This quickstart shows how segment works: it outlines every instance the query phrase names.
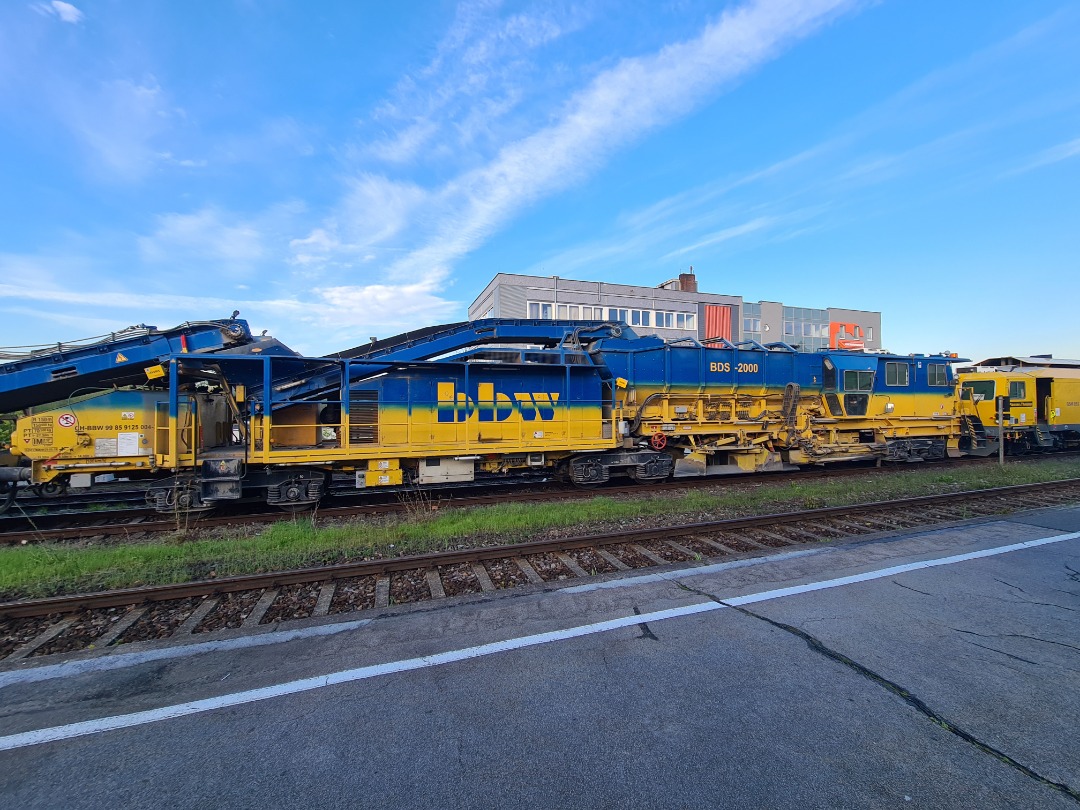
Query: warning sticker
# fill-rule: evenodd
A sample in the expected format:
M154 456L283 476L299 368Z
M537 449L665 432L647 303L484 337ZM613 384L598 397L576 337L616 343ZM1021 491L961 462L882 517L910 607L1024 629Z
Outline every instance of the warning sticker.
M128 358L122 353L118 352L116 356L115 362L120 363L127 362Z
M75 415L70 413L64 413L57 418L57 422L61 427L68 428L75 426L77 422Z

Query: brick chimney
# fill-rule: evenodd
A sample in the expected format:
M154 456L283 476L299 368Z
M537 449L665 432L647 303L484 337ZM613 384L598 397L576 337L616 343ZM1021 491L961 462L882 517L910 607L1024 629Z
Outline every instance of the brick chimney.
M692 266L689 273L679 273L679 290L686 292L691 292L696 293L698 290L696 280L696 276L693 272Z

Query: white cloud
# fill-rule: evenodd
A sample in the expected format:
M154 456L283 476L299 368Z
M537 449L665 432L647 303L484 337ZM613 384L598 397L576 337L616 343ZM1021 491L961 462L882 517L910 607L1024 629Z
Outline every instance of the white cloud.
M1080 155L1080 137L1040 151L1014 170L1007 172L1004 176L1013 176L1025 173L1057 163Z
M383 327L383 334L415 328L417 323L436 323L446 319L460 306L459 302L445 300L437 295L440 278L430 277L411 284L393 285L379 284L318 288L313 291L321 307L320 320L343 327Z
M151 75L139 81L124 79L103 82L89 87L65 83L55 87L52 100L57 115L72 133L89 151L92 158L87 168L94 174L127 182L141 180L157 163L174 161L170 153L153 148L153 143L169 132L178 111L170 105L155 77Z
M362 155L390 163L400 164L447 154L461 156L479 136L494 137L500 121L518 106L524 97L523 88L535 89L550 80L552 65L542 57L544 47L585 25L589 13L581 7L561 8L552 4L542 4L536 9L499 18L500 3L484 0L459 3L454 21L428 65L402 79L389 98L374 111L373 123L388 130L359 150Z
M208 161L204 159L193 159L187 158L183 159L177 158L170 152L160 152L157 156L165 163L171 164L186 168L204 168L208 165Z
M154 262L189 257L220 263L225 266L248 265L266 257L267 253L263 235L256 224L237 219L226 223L226 215L211 206L192 214L168 214L157 217L158 226L153 235L137 239L144 260Z
M417 324L445 321L460 309L460 303L440 298L431 280L397 286L377 284L318 288L307 294L283 298L230 297L147 293L126 288L106 289L99 283L77 282L61 280L38 282L40 275L52 275L54 260L0 255L0 272L16 267L23 271L38 269L38 274L26 277L35 281L17 284L0 283L1 311L26 318L33 327L22 332L21 344L28 346L57 340L54 323L62 324L74 333L60 336L66 341L119 330L130 324L147 322L165 328L190 320L224 317L237 308L257 332L270 326L273 335L304 354L321 355L351 347L369 335L386 336L416 328ZM39 306L15 306L20 300Z
M661 262L733 239L753 233L772 226L776 221L770 217L761 217L738 225L727 227L706 235L694 244L684 246L661 257Z
M73 5L62 0L53 0L48 3L36 3L31 6L36 11L41 14L54 16L58 18L63 22L73 24L78 24L84 17L83 12Z
M315 228L308 237L291 239L289 246L293 253L292 261L299 265L307 265L327 261L334 252L341 249L341 244L337 237L323 228Z
M290 116L276 116L263 121L250 131L238 134L224 135L216 144L214 154L223 162L243 164L265 162L296 156L309 157L317 153L315 141L319 132L313 127L302 124Z
M807 36L854 3L843 0L759 0L729 10L694 39L668 46L653 55L626 59L596 77L570 100L557 122L504 147L489 164L466 173L429 194L429 201L440 212L425 245L392 264L391 271L398 278L445 268L480 245L494 230L532 202L577 182L623 146L685 114L798 39Z

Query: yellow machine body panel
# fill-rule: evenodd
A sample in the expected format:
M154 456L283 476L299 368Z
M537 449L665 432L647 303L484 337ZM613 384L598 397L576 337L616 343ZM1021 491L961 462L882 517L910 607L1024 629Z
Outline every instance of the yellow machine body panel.
M12 451L32 460L35 482L45 482L61 474L80 473L146 471L155 466L155 408L167 397L165 393L131 390L105 392L62 404L39 409L19 419L12 434Z

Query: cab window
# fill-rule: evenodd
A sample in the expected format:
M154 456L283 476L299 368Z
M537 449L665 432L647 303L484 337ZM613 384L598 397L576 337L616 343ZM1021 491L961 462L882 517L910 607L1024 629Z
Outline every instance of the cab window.
M862 371L846 370L844 373L844 391L873 391L873 384L874 372L870 371Z
M835 366L829 358L824 358L823 363L823 385L826 390L835 391L837 387L837 370Z
M891 386L909 386L909 367L907 363L889 362L886 365L886 385Z
M1026 383L1023 381L1010 381L1009 395L1012 400L1021 400L1026 398Z
M928 364L928 384L931 386L949 386L947 366L943 364Z
M991 381L968 381L963 383L963 388L971 392L972 400L976 402L992 400L995 396L995 384Z

